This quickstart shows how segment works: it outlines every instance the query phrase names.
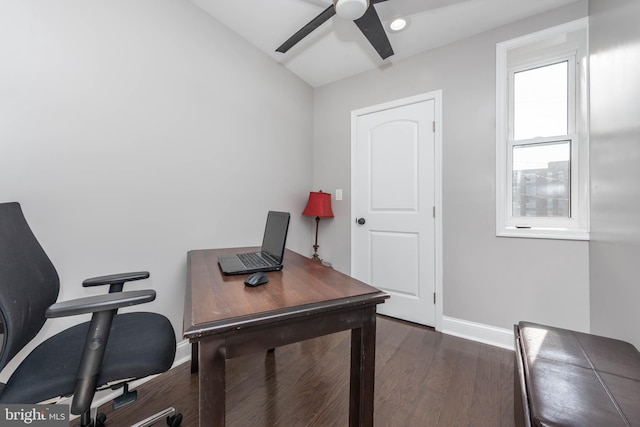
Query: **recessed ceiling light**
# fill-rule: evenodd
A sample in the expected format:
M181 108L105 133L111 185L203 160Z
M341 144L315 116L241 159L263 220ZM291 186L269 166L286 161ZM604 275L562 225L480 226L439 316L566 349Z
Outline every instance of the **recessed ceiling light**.
M389 25L389 27L391 31L396 32L402 31L407 25L407 20L404 18L395 18Z

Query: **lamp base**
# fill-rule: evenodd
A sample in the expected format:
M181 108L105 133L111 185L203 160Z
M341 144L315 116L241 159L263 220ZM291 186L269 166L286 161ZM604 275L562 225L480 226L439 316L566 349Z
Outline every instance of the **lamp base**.
M313 246L314 252L312 256L311 260L316 262L321 263L322 261L319 256L317 251L319 247L317 244L314 244Z

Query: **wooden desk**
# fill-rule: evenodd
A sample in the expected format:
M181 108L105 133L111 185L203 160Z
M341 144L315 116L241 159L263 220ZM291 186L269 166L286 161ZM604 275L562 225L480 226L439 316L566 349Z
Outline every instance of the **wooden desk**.
M373 426L376 317L376 305L388 298L387 294L337 271L312 261L287 249L284 258L284 270L277 272L268 272L269 283L254 288L246 287L243 283L246 276L223 276L216 261L219 255L257 250L259 247L189 251L187 258L187 282L184 318L184 337L189 339L196 351L192 355L192 371L199 370L199 426L225 426L225 364L228 359L341 331L351 329L351 360L349 422L350 426Z

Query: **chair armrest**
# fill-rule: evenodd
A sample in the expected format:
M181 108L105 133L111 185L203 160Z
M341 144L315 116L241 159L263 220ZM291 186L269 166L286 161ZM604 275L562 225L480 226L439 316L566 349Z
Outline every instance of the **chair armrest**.
M156 297L156 292L152 290L139 290L137 291L130 291L93 296L56 303L50 306L46 311L46 318L52 318L63 317L68 316L106 311L153 301Z
M83 287L87 287L103 285L108 285L119 284L127 282L145 279L149 278L150 274L146 270L141 272L135 272L115 274L110 275L91 278L86 279L82 282Z

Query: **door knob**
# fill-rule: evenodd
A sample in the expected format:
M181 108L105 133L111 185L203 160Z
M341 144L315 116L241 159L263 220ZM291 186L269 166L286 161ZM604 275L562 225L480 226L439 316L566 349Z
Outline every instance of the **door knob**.
M360 218L356 219L357 224L362 225L364 225L366 221L365 220L364 218Z

